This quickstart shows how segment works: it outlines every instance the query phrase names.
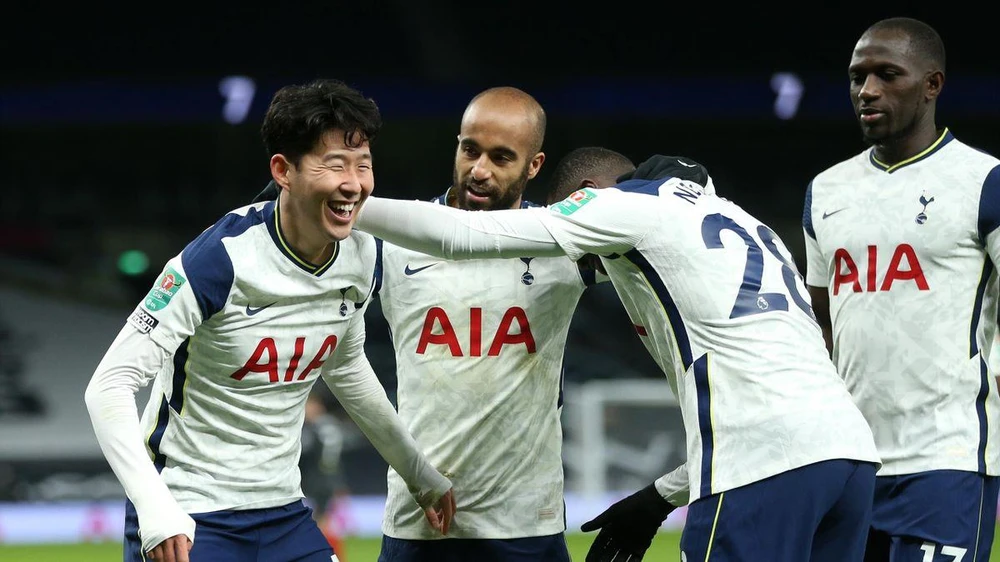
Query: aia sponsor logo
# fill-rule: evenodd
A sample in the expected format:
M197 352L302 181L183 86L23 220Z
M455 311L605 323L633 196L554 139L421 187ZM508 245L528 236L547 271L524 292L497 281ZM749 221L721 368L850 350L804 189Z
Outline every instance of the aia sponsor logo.
M839 248L834 253L834 271L832 289L832 295L838 295L840 291L863 292L890 291L893 287L911 283L923 292L930 289L919 259L913 247L908 244L900 244L894 250L886 265L883 269L877 246L869 244L865 256L853 257L847 249Z

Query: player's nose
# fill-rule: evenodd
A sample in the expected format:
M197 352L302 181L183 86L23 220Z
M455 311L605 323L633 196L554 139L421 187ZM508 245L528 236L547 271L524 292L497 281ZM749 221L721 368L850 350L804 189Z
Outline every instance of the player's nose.
M483 154L473 165L471 172L472 177L478 181L488 180L492 174L492 168L488 158Z

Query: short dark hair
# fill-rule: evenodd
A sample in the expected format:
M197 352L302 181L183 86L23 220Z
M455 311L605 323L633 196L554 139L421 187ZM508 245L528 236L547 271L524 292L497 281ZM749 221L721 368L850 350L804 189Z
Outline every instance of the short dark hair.
M631 160L622 154L606 148L590 146L574 149L565 155L557 164L549 185L549 195L547 199L549 203L560 201L576 190L584 179L600 176L609 176L614 177L636 170Z
M312 151L325 133L337 129L343 131L345 144L352 147L359 146L366 141L372 144L381 128L382 120L378 107L374 101L340 80L320 79L306 84L284 86L274 95L267 110L261 129L262 140L268 155L283 154L293 165L298 165L304 155Z
M907 35L915 49L921 58L929 62L943 73L945 69L946 55L944 43L937 31L929 25L917 19L906 17L894 17L881 20L873 24L865 31L866 35L872 32L887 30L899 31Z

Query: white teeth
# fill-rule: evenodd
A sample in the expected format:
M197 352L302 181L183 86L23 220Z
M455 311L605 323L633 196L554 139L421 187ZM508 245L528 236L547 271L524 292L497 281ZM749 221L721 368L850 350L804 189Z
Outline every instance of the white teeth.
M327 205L334 210L343 211L349 213L353 211L355 204L353 203L346 203L334 204L332 203Z

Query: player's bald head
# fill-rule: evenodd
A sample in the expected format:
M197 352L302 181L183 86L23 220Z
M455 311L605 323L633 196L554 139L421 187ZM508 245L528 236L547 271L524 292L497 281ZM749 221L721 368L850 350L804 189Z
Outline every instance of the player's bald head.
M527 143L527 148L530 153L539 152L543 144L546 126L546 115L540 104L529 94L517 88L506 86L490 88L479 93L469 103L462 117L462 128L488 121L499 123L506 129L510 130Z

